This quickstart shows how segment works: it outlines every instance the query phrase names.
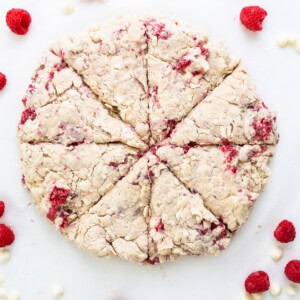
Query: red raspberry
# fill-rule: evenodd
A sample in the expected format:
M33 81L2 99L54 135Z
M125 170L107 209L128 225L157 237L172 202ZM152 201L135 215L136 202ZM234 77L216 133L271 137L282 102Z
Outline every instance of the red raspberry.
M267 273L263 271L258 271L249 275L245 281L245 288L248 293L260 293L264 292L268 290L270 286L269 277Z
M162 221L162 219L160 219L160 220L156 226L155 225L155 229L158 233L159 231L162 232L165 230L164 225Z
M283 220L283 221L279 223L279 224L274 232L274 236L276 239L278 241L282 243L287 243L291 242L295 239L296 235L296 231L294 226L293 223L287 220Z
M5 203L2 201L0 201L0 217L2 217L5 211Z
M54 221L57 216L60 209L62 205L66 203L67 199L69 196L71 191L69 189L61 188L55 186L50 196L49 201L51 202L51 206L48 212L47 217L52 221Z
M149 258L147 261L149 264L154 265L161 263L160 262L159 257L155 257L152 259Z
M22 9L15 8L10 10L9 10L6 15L6 22L11 31L19 35L24 35L28 32L31 22L31 17L30 15L26 10Z
M273 128L273 121L270 119L263 118L260 120L254 120L253 124L252 125L255 131L255 136L261 140L266 140L269 138Z
M0 224L0 248L5 247L10 245L14 242L15 236L13 232L10 227L7 226L3 224Z
M249 6L243 8L240 13L240 20L243 25L248 29L252 31L259 31L263 30L262 23L267 15L268 15L266 11L262 8L258 6Z
M0 71L0 92L6 85L7 81L6 76L2 73Z
M33 120L31 121L35 120L36 116L36 114L35 110L31 108L27 108L27 109L23 111L21 116L20 125L21 125L25 124L28 119Z
M300 283L300 261L298 260L292 260L286 265L285 270L285 274L287 278L291 281L296 283Z

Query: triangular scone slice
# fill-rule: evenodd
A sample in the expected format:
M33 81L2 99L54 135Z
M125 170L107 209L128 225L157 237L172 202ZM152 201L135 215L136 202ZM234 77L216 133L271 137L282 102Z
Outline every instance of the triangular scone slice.
M150 250L148 262L153 264L157 263L161 263L168 259L173 259L182 255L217 255L219 251L225 249L230 242L231 234L226 228L224 224L217 219L204 205L201 196L196 193L192 193L170 172L168 168L156 167L153 172L150 208L151 216L149 228L150 236Z
M110 190L120 178L127 174L130 168L137 160L137 151L124 145L118 144L99 145L93 144L85 144L67 148L64 145L43 143L34 145L25 143L21 145L22 170L24 175L23 181L26 186L32 195L38 210L58 227L63 227L83 213L99 200L99 198Z
M93 143L102 144L114 142L120 142L136 148L144 149L146 146L130 127L122 121L109 115L106 109L97 101L87 99L83 100L78 93L73 93L74 98L58 103L49 104L46 106L35 109L35 119L29 119L24 123L19 125L19 129L18 133L19 139L23 142L54 142L63 144L68 146L83 143Z
M74 70L68 67L63 63L61 58L51 53L44 54L44 56L36 73L33 77L32 82L24 99L25 109L22 115L19 127L19 139L23 142L43 142L54 141L66 145L82 143L100 143L121 142L130 146L143 149L145 145L133 130L126 124L116 116L111 116L108 110L104 106L84 83Z
M192 27L185 24L181 24L176 20L170 18L160 17L149 17L144 19L144 25L146 29L147 43L148 49L148 54L157 58L163 61L176 61L189 49L197 46L201 49L205 57L207 53L205 44L208 42L208 37L206 33L198 30L198 28L196 32Z
M58 55L62 56L65 62L76 70L83 78L86 83L107 105L111 109L120 115L123 120L131 125L142 139L147 141L149 136L148 115L147 111L148 105L147 72L145 58L145 52L147 48L144 23L134 18L130 19L121 18L113 22L93 29L86 34L80 37L70 38L52 46L53 51Z
M185 147L165 146L158 149L157 154L162 161L165 161L172 171L179 179L183 183L192 191L198 192L201 196L206 207L215 215L226 224L230 231L234 231L247 220L253 206L254 202L258 197L264 186L270 174L268 164L274 152L274 146L260 146L256 145L234 146L228 144L221 147L215 146L198 147L190 148Z
M150 103L149 104L149 115L151 132L154 142L158 142L164 138L168 137L177 122L181 121L192 109L196 105L212 90L223 81L225 77L233 71L239 62L231 57L228 52L221 44L209 41L205 35L189 32L187 28L181 27L174 21L158 20L150 19L146 24L149 48L148 53L148 71Z
M146 261L148 257L148 239L147 226L149 218L150 183L148 167L148 159L144 156L133 166L128 175L117 182L113 189L101 198L97 204L93 207L84 215L71 224L64 230L69 239L73 241L82 249L92 254L100 257L107 256L116 256L133 261L142 262Z
M274 113L268 109L262 101L258 97L256 91L246 70L242 67L239 67L231 74L199 104L190 113L182 122L175 127L174 131L171 135L171 143L181 146L193 143L202 145L209 144L221 144L225 141L237 144L276 144L278 140L278 135L276 125L276 117Z

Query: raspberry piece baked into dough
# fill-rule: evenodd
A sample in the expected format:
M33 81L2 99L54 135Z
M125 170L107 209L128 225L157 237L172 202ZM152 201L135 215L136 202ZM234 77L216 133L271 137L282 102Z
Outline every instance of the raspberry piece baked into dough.
M100 257L116 256L136 262L154 265L186 255L216 255L228 246L235 231L246 222L253 206L270 175L268 165L278 141L275 115L258 96L247 72L238 59L233 58L222 44L212 40L204 33L166 18L130 18L118 18L111 23L96 27L83 34L53 44L41 59L23 100L24 109L18 127L18 135L21 146L22 181L31 194L38 211L65 236L83 250Z

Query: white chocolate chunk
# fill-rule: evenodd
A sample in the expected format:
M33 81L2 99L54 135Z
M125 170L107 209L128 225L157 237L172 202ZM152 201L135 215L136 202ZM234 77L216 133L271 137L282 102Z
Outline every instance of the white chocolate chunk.
M281 294L282 290L281 286L278 284L276 283L272 283L274 284L271 284L269 291L270 295L275 296L279 296Z
M253 300L253 299L252 295L246 292L245 292L242 299L245 300Z
M0 263L4 264L8 262L9 262L11 255L10 256L10 251L7 249L0 249Z
M9 291L9 293L8 300L20 300L20 296L18 292L13 290Z
M252 294L252 299L255 300L263 300L264 296L264 294L262 293L256 293Z
M270 254L273 260L275 261L279 261L283 256L283 250L282 248L278 246L274 246L272 249Z
M289 296L296 296L298 292L298 287L294 284L289 284L288 286L287 284L286 291Z
M73 13L75 9L74 0L63 0L63 4L64 4L63 8L63 12L65 15L69 15Z
M299 55L300 53L300 41L297 41L294 46L294 48Z
M288 38L285 36L280 37L277 41L277 45L282 48L286 47L288 44Z
M287 37L287 43L292 46L294 46L296 43L298 39L297 35L295 34L289 34Z
M61 285L57 285L57 284L53 286L52 291L52 295L57 298L59 298L63 296L64 294L64 289Z
M0 288L0 300L7 300L9 295L9 294L8 290L4 288Z

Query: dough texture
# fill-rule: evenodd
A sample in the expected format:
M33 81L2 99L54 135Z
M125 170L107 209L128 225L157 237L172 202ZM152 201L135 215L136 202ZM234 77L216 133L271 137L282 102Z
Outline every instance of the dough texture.
M279 138L276 125L276 116L258 96L249 75L238 59L233 58L221 43L211 40L206 34L167 18L152 18L122 17L100 26L95 27L82 34L54 43L42 57L23 99L24 108L18 128L23 176L22 181L30 193L38 211L62 234L83 250L100 257L117 257L144 264L156 264L187 255L217 255L228 246L236 230L247 221L253 206L270 175L269 164Z

